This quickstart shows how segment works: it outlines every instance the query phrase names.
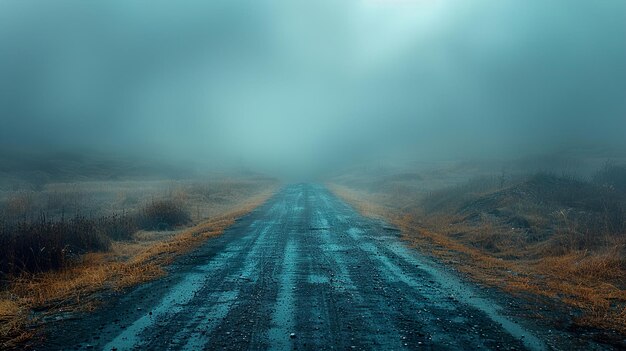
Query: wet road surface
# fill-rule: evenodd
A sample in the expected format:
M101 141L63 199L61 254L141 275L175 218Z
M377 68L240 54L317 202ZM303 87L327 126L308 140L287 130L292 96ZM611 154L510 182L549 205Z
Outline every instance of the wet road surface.
M115 300L86 320L68 322L58 334L50 337L46 349L154 350L266 350L312 349L316 350L491 349L545 349L544 343L510 317L505 317L506 312L482 293L403 245L398 238L398 232L378 221L363 217L320 185L299 184L286 187L257 209L241 219L218 238L212 239L172 267L168 277L142 286Z

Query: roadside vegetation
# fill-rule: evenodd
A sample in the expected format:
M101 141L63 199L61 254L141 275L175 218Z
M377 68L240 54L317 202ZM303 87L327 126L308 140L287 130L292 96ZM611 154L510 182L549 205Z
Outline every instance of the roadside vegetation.
M349 177L340 178L333 187L334 191L367 214L382 217L401 228L405 239L411 244L454 266L477 281L528 297L536 297L568 306L574 316L573 321L576 326L610 331L603 338L622 338L626 333L626 165L608 163L589 176L577 177L551 172L479 172L458 166L366 178L359 176L354 183ZM461 180L463 171L479 175Z
M271 179L256 177L225 180L143 181L98 181L44 184L34 188L29 186L0 188L0 348L22 347L25 341L37 334L33 327L69 312L94 309L97 305L97 292L105 290L118 290L161 276L165 267L177 256L194 248L208 238L218 235L237 218L255 207L268 196L275 183Z
M0 225L0 275L5 283L11 282L11 278L23 274L39 273L63 268L79 262L82 255L89 252L105 252L110 250L112 241L127 241L133 239L133 234L140 230L171 230L191 223L190 215L183 205L170 200L157 200L149 203L143 208L135 213L126 213L93 218L77 215L70 219L62 218L56 220L48 218L43 214L35 220L20 219L15 222L5 218Z

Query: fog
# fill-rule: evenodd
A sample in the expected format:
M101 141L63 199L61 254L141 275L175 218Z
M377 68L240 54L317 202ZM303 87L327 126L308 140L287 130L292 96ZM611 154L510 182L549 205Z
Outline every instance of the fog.
M619 0L593 1L426 0L294 1L283 0L227 1L119 1L92 2L76 1L4 1L0 2L0 147L8 149L75 150L138 155L204 165L209 168L242 167L273 174L306 177L324 173L351 163L399 158L417 160L505 157L567 149L595 148L626 151L626 2Z

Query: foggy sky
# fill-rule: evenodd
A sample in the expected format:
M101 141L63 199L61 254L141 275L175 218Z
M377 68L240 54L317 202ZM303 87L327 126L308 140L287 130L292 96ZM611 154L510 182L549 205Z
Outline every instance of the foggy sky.
M626 149L626 3L622 0L585 1L505 0L481 0L467 1L424 0L296 1L291 0L133 1L4 1L0 2L0 147L69 148L90 148L223 164L238 163L262 170L311 172L354 160L401 155L416 158L494 156L567 147L597 145Z

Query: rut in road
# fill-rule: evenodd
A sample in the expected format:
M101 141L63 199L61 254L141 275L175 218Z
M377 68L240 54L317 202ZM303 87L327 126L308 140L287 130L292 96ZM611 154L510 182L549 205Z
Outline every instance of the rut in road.
M299 184L286 187L260 207L240 220L220 237L210 241L191 256L191 261L174 268L170 274L177 277L174 284L163 289L163 282L152 282L155 292L160 285L163 293L143 310L127 317L114 327L101 327L95 346L107 350L130 350L134 349L179 350L224 349L242 350L335 349L483 349L524 348L536 350L545 349L544 344L514 320L504 316L497 305L481 296L477 291L403 245L396 233L378 221L364 217L319 185ZM132 310L133 298L129 298L110 309L109 314L116 314L116 309Z

